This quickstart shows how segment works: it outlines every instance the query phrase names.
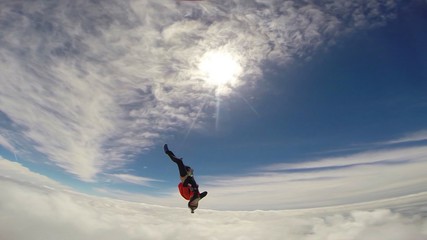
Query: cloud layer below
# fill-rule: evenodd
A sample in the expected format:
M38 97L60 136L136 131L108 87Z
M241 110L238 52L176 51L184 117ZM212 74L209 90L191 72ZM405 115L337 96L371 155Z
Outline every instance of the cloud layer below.
M425 194L375 203L328 208L280 211L254 211L246 212L198 210L193 215L186 209L155 206L88 196L58 189L42 188L29 184L20 183L1 177L0 182L1 191L0 198L0 230L2 238L18 240L31 239L37 240L48 239L78 240L91 239L181 239L186 238L219 239L282 239L330 240L347 239L379 239L398 240L403 239L419 240L427 238L427 226L426 209L427 195Z
M212 109L215 99L212 87L204 84L197 66L203 55L210 51L220 50L228 52L236 58L243 71L238 81L233 82L231 88L249 86L262 75L261 65L268 60L282 65L297 58L307 58L317 49L334 43L340 35L359 29L382 25L395 16L397 0L344 1L333 0L319 6L315 1L244 0L226 1L220 0L178 4L174 1L90 1L78 0L73 2L65 1L1 1L0 6L0 26L4 33L0 37L0 60L2 65L0 95L1 116L8 120L0 124L0 143L9 149L18 150L19 154L36 153L44 155L57 166L85 181L94 181L99 173L111 171L124 165L140 152L150 149L154 144L166 138L175 131L186 131L190 128L197 128L212 121L214 113Z
M397 240L404 239L419 240L427 238L427 192L355 204L340 204L336 202L328 207L296 209L297 206L319 205L319 199L327 197L305 192L305 199L297 189L288 193L281 204L287 204L294 210L261 211L224 211L206 210L215 203L230 206L237 204L235 196L226 194L220 195L213 188L208 197L202 201L195 214L191 214L187 208L167 207L136 202L137 197L131 202L85 195L75 191L42 175L33 172L19 164L0 158L0 213L0 230L2 238L19 240L29 239L40 240L48 238L61 239L91 239L95 238L110 239L178 239L188 237L211 239L281 239L285 238L314 240L327 239L333 240L346 239L386 239ZM271 204L271 191L261 199L257 198L263 193L258 191L255 195L250 193L240 197L241 206L248 206L259 200L264 204ZM138 199L167 205L169 201L184 203L176 194L170 200L144 196ZM316 186L325 189L325 194L333 195L328 189L328 185L320 179ZM242 181L236 180L234 191L240 190ZM288 184L294 184L296 176L289 176ZM314 179L304 179L312 184L316 184ZM296 197L300 202L299 204L292 204ZM349 184L350 189L355 187ZM286 202L286 197L291 200ZM369 187L363 183L363 187ZM286 188L287 184L281 185Z

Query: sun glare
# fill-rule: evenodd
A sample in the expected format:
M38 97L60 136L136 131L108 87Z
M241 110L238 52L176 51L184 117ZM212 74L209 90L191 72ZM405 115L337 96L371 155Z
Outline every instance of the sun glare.
M242 71L241 67L235 58L230 53L222 51L211 51L204 54L199 64L199 69L202 73L202 78L208 83L213 85L217 87L221 87L236 80Z

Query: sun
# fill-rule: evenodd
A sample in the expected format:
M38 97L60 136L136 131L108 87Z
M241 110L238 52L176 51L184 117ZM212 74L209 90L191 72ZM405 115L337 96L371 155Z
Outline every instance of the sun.
M232 54L226 51L220 50L215 51L211 51L207 52L203 55L201 59L198 67L202 74L202 78L209 84L219 88L232 83L237 80L242 71L242 69L237 60Z

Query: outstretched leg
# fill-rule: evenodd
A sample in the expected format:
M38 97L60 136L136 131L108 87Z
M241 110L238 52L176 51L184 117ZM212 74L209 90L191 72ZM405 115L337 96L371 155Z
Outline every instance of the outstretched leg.
M179 172L181 177L183 177L187 175L187 171L185 165L183 163L182 159L175 156L173 152L167 149L167 145L165 143L165 153L169 156L171 160L177 164Z

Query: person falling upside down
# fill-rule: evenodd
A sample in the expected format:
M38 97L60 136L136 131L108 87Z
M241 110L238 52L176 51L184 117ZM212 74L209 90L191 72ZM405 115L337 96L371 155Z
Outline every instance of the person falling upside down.
M181 195L184 199L188 200L188 206L191 210L191 213L194 213L194 210L198 208L198 204L199 200L203 198L207 195L206 191L200 193L198 187L199 187L194 178L193 173L193 169L190 167L183 164L182 158L176 157L174 153L168 149L167 143L166 145L165 143L164 148L165 153L169 156L171 160L177 164L180 176L181 181L178 186L179 191Z

